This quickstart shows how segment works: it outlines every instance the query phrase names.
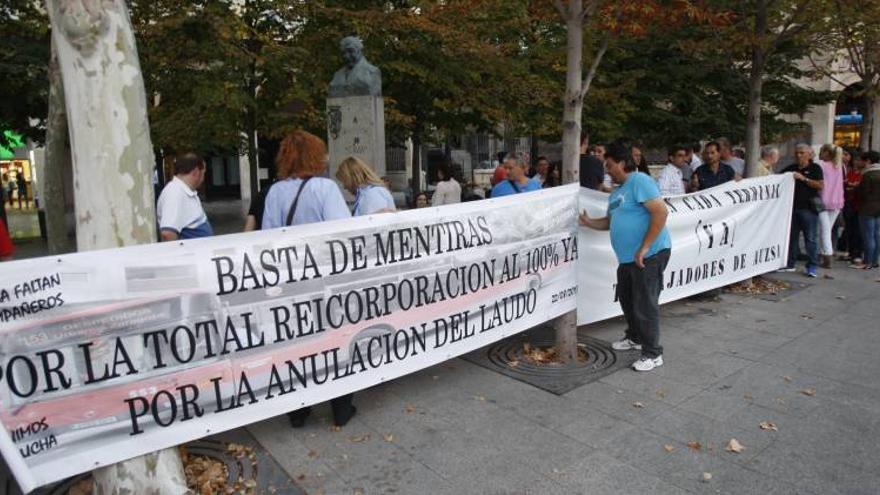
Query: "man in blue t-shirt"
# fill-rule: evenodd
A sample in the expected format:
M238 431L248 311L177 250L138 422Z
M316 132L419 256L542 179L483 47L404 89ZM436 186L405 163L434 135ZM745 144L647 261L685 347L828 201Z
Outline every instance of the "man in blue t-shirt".
M507 154L502 164L507 171L507 178L498 182L492 189L491 194L491 198L493 198L525 192L540 190L542 187L540 182L527 176L529 166L528 161L523 153L518 152Z
M657 186L652 177L637 171L637 165L631 160L629 148L621 143L615 142L608 146L605 155L605 166L609 175L620 187L610 194L607 216L600 218L590 218L585 211L580 214L579 220L581 225L598 230L609 230L612 247L618 260L616 293L628 326L624 338L611 345L616 350L642 350L642 356L632 367L637 371L649 371L663 364L662 349L659 343L659 297L663 284L663 274L671 253L671 239L665 226L668 213Z

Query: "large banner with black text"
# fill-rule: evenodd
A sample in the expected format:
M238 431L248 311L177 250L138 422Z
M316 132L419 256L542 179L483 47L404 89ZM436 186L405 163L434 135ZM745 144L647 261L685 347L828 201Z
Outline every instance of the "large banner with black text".
M0 421L0 450L24 490L125 459L254 422L378 384L466 353L574 310L577 292L577 186L572 185L504 198L251 233L0 263Z
M667 225L672 241L671 257L664 274L664 285L660 302L665 303L724 286L781 268L786 262L789 240L794 184L791 173L729 182L715 188L695 193L664 198L669 213ZM618 264L609 240L609 233L579 227L578 242L581 253L578 263L578 325L592 323L622 314L616 295L616 269ZM605 217L609 195L586 189L580 189L580 208L593 217Z

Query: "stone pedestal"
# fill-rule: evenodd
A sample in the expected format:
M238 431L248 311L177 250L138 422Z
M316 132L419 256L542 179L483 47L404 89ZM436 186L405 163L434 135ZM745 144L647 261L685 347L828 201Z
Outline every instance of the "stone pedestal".
M380 177L386 175L384 117L384 102L381 96L348 96L327 99L329 166L329 176L335 179L335 174L341 161L349 156L356 156L372 167Z

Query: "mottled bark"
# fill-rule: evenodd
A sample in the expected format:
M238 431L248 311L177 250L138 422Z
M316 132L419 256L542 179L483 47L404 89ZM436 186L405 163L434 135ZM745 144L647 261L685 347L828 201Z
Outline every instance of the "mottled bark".
M876 115L875 106L876 98L869 92L864 96L865 104L865 111L859 145L860 150L865 151L869 151L872 147L876 148L877 143L872 143L871 139L874 129Z
M66 216L67 212L64 190L64 182L65 170L71 168L71 161L68 136L68 125L60 70L57 58L57 50L53 41L49 69L49 99L46 131L45 170L42 178L43 186L42 201L45 213L49 254L61 254L71 252L75 249L69 239Z
M148 126L143 82L130 22L123 0L47 0L62 74L70 132L74 175L75 207L78 249L82 251L152 242L155 238L155 217L151 176L154 161Z
M755 177L760 157L761 129L761 111L763 104L762 92L767 53L763 42L767 32L768 23L767 0L758 0L756 5L755 42L752 51L751 69L749 79L749 100L746 133L746 177Z
M149 132L143 81L129 16L123 0L46 0L61 71L68 118L74 176L74 188L78 251L127 246L152 242L156 239L154 196L151 180L154 158ZM97 494L174 494L186 492L185 478L176 448L156 452L94 471Z
M567 49L566 56L567 66L564 102L562 145L563 143L562 161L563 183L579 183L579 163L581 126L584 96L582 77L584 8L582 0L569 0L563 4L561 0L557 2L557 7L566 25L567 33ZM556 349L563 362L574 362L577 354L577 321L576 310L559 317L554 321Z

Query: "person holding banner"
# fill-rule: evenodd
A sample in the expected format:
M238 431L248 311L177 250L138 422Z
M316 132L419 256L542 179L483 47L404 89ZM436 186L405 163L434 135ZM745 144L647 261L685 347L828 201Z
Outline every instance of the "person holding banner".
M616 350L642 350L642 357L632 366L635 371L650 371L663 364L662 351L659 341L659 298L663 285L663 274L671 255L671 240L666 224L668 212L657 185L651 177L637 171L637 165L631 160L630 148L616 141L608 146L605 156L605 166L614 181L620 186L609 195L607 215L601 218L591 218L584 210L579 217L579 224L597 230L610 230L611 244L619 263L617 271L617 295L628 327L624 338L611 345Z
M346 190L355 196L353 211L353 216L357 216L396 211L393 198L381 179L366 163L354 156L350 156L341 162L337 171L336 176Z
M262 226L263 230L285 226L308 224L330 220L350 218L350 213L340 190L334 181L321 176L327 168L327 151L325 143L319 137L302 130L296 130L282 140L276 160L278 181L271 186L266 198ZM356 408L352 404L353 393L330 400L335 426L343 426L356 414ZM292 428L302 427L311 412L310 406L287 413ZM381 179L375 178L381 185Z
M818 234L819 214L824 208L819 194L824 185L824 177L822 168L813 161L813 149L807 144L801 143L796 146L796 163L784 168L783 173L792 173L795 180L795 189L787 266L780 271L794 271L799 250L799 243L800 233L803 232L808 258L804 274L809 277L816 278L819 261Z
M503 164L507 172L506 180L502 180L493 187L491 194L491 198L539 190L541 189L541 185L536 179L530 179L527 175L529 166L528 161L524 154L519 152L506 155Z

